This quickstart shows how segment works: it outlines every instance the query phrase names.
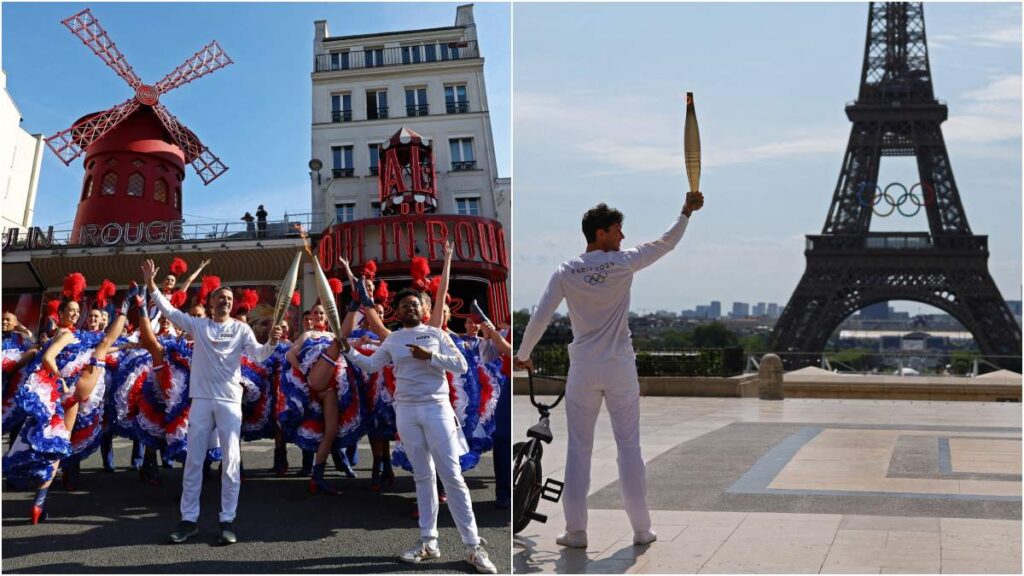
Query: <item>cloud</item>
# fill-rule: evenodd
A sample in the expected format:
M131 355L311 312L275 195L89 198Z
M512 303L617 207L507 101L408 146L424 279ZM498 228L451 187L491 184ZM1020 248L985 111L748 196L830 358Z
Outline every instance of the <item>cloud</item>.
M516 93L515 108L517 146L531 147L535 138L538 146L551 141L564 142L567 149L600 168L584 175L589 177L641 173L678 172L683 165L682 126L682 110L667 107L663 98L630 96L626 97L576 93L563 96L522 92ZM773 162L804 156L842 153L847 140L849 127L843 124L831 125L790 130L774 138L759 138L752 130L753 135L742 141L706 143L702 149L705 168Z
M1021 103L1022 77L1018 75L1005 75L992 78L986 86L962 93L961 97L964 101L963 113L952 114L943 130L947 140L976 144L987 144L1019 139L1021 135Z

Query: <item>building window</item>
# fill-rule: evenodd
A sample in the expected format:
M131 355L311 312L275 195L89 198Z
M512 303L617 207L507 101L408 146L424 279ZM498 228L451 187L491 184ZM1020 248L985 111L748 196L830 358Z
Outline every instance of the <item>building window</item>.
M106 173L102 181L101 194L104 195L114 195L117 184L117 175L112 171Z
M437 45L431 44L424 46L425 56L425 62L433 62L437 60Z
M421 46L406 46L401 48L402 58L402 64L419 63L424 60L422 59Z
M368 145L369 163L369 173L371 176L375 176L379 174L379 168L380 150L381 144L374 143Z
M141 173L136 172L129 175L127 188L126 192L128 196L142 197L144 192L145 180Z
M452 165L452 171L467 171L476 169L476 163L473 151L473 138L454 138L456 139L449 139Z
M468 197L466 198L456 198L457 213L460 215L469 215L476 216L480 215L480 202L479 197Z
M371 202L371 217L378 218L382 216L381 203L379 202Z
M346 93L342 94L331 94L331 118L332 122L347 122L352 120L352 109L351 94Z
M383 48L372 48L364 50L365 66L368 68L383 66L384 64L384 52Z
M355 220L355 203L343 203L335 205L336 211L336 222L347 222Z
M158 178L154 184L154 189L153 196L156 201L163 203L167 203L167 186L166 181L162 178Z
M92 196L93 189L93 179L92 175L88 175L86 179L83 186L82 201Z
M366 91L367 113L367 119L388 119L388 113L387 90Z
M448 114L463 113L469 112L469 102L468 102L466 85L461 84L459 85L450 85L445 87L445 94L446 110Z
M335 52L330 54L331 66L331 70L346 70L350 68L350 56L349 52Z
M351 177L354 175L353 161L353 146L332 146L332 174L334 178Z
M406 110L407 116L428 116L427 92L426 88L411 88L405 90L406 102Z

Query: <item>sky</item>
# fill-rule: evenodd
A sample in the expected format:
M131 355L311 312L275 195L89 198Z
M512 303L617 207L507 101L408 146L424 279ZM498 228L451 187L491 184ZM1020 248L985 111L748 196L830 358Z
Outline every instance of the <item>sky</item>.
M585 250L579 217L602 200L625 212L623 247L655 239L670 226L688 190L682 156L685 91L693 91L702 141L704 209L695 215L676 250L634 279L631 307L635 312L688 309L718 299L728 311L734 301L787 303L805 268L805 234L820 234L837 181L850 129L843 107L857 97L865 42L868 3L826 4L514 4L514 309L533 307L557 264ZM1019 4L925 4L925 19L935 96L949 105L949 119L942 127L956 180L972 233L989 236L989 269L1005 299L1021 299L1021 9ZM882 158L880 182L917 183L914 159ZM916 218L873 218L872 230L927 231L923 210ZM918 313L938 312L921 304L901 302L895 308Z
M48 136L66 128L85 113L104 110L133 96L131 89L60 22L88 6L144 82L154 83L215 38L235 63L161 96L161 102L231 168L206 188L191 167L187 167L183 195L186 223L234 221L263 203L271 220L310 210L310 184L307 164L311 156L310 132L314 21L326 18L331 36L453 26L458 3L312 3L272 4L268 3L152 4L66 3L2 3L2 65L7 74L7 89L23 116L22 129ZM499 175L511 175L511 98L510 5L478 2L473 9L484 66ZM71 229L83 176L81 157L67 167L46 149L41 171L34 225Z

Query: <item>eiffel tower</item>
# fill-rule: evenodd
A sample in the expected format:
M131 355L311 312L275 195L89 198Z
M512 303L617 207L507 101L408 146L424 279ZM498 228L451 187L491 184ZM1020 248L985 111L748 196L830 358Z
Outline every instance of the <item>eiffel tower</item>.
M839 324L856 311L871 304L897 299L921 302L943 310L960 322L973 336L987 361L1020 372L1022 347L1021 330L987 270L987 237L973 234L967 222L940 126L948 117L947 106L934 98L927 47L922 3L870 3L864 60L858 99L845 107L852 127L836 189L821 235L807 235L806 270L774 329L769 349L779 352L820 353ZM880 161L883 156L915 156L920 183L909 189L897 184L886 190L876 186ZM872 215L898 209L907 216L924 207L930 232L870 233ZM810 364L811 357L800 358L786 357L788 367Z

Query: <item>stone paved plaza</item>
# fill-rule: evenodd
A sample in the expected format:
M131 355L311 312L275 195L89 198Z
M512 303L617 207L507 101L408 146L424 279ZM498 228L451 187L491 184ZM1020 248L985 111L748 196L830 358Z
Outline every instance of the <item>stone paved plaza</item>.
M1010 403L789 399L782 401L729 398L651 397L641 399L643 450L648 472L648 500L659 541L647 547L632 546L632 533L619 496L615 447L605 409L598 420L590 497L589 547L585 550L562 548L553 539L565 527L560 505L541 500L539 511L550 516L546 525L534 522L513 539L513 568L516 573L548 572L589 573L1021 573L1021 404ZM552 414L553 444L547 448L543 463L546 477L563 479L566 441L565 413L561 406ZM527 396L515 397L515 440L521 440L537 416Z

